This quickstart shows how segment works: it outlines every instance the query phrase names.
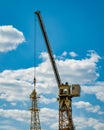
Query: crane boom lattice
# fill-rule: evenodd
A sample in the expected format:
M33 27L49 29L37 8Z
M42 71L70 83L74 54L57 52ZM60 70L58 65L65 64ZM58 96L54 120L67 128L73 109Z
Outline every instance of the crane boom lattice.
M31 113L31 119L30 130L41 130L41 128L39 116L39 110L37 102L37 99L40 97L37 97L36 89L34 88L34 89L30 95L30 97L32 101L32 105L30 109ZM34 86L35 88L35 78L34 80Z

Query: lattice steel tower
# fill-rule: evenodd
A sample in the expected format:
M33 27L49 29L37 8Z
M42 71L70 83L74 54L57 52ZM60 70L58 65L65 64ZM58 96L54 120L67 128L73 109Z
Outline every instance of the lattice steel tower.
M40 122L39 115L39 110L38 106L37 101L39 97L37 97L37 92L36 94L35 85L36 81L34 78L34 89L30 95L31 101L32 101L32 105L30 109L31 113L31 119L30 130L41 130Z

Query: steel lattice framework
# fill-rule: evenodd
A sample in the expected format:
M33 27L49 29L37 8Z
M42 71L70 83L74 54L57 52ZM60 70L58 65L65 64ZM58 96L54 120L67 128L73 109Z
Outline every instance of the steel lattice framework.
M31 94L30 97L32 101L32 105L30 109L31 113L31 119L30 130L41 130L41 128L39 116L39 109L37 103L37 99L40 97L37 97L37 94L35 89L34 89Z

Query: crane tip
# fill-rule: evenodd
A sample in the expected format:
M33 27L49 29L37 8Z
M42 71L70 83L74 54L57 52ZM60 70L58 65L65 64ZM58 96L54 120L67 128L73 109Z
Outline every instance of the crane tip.
M35 11L34 14L39 14L41 12L39 11Z

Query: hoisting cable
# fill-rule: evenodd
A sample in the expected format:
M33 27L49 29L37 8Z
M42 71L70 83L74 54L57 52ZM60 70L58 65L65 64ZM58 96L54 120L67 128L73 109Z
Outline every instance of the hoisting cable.
M34 52L34 58L33 56L34 60L34 67L33 65L34 73L34 89L36 85L36 58L37 60L36 55L37 57L36 52L36 42L37 38L36 40L37 34L37 20L35 14L34 16L34 46L33 44L34 50L33 48Z

